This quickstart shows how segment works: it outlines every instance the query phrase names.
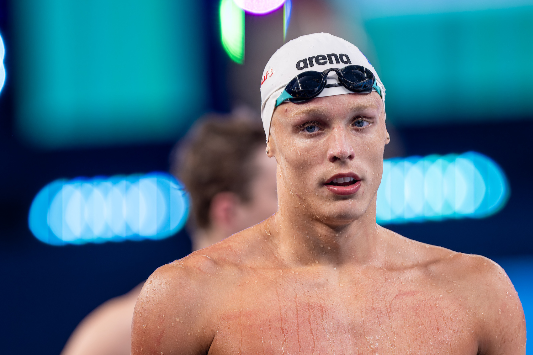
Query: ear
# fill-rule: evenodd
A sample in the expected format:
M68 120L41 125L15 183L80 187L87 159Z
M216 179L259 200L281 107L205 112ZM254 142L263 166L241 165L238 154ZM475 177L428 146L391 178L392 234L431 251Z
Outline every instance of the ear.
M209 212L210 217L212 225L216 228L230 229L234 222L237 207L239 203L239 199L235 193L229 192L222 192L215 195L212 200Z
M275 144L273 143L273 139L271 135L269 135L269 139L267 142L266 149L266 153L269 158L271 158L275 156Z
M390 136L385 124L386 139L385 143L386 145L390 143ZM386 113L384 113L384 121L386 124Z

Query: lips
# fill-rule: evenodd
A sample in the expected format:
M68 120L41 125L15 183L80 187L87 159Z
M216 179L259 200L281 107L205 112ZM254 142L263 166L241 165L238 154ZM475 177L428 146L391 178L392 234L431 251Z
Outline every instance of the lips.
M356 193L359 189L361 185L361 180L356 174L350 173L345 174L337 174L329 178L325 183L326 188L331 192L338 195L351 195Z

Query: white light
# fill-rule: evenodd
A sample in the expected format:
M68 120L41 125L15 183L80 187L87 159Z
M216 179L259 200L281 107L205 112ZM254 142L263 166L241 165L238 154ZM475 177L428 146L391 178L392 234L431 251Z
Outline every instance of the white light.
M266 14L271 12L282 6L285 0L233 0L235 4L244 10L249 12L260 15Z

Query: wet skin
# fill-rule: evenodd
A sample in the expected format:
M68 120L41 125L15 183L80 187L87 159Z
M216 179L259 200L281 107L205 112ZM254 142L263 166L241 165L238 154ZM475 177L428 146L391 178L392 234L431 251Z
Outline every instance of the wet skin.
M388 142L383 105L377 93L367 95L350 94L316 99L304 104L284 104L277 108L272 121L269 153L278 163L277 184L279 208L276 214L262 223L159 269L147 281L137 302L132 329L132 354L464 354L525 354L525 322L522 308L514 288L501 268L486 258L458 253L410 240L375 224L376 193L381 179L384 146ZM331 188L331 177L349 175L357 178L346 187ZM350 184L359 184L358 188L350 190Z

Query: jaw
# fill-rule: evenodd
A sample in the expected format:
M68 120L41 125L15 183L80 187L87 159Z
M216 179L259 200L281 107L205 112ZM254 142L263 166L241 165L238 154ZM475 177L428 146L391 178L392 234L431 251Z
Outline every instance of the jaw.
M345 200L339 200L324 204L320 207L320 213L315 214L325 224L338 227L350 224L364 218L367 210L367 206L363 206L359 201L349 199Z

